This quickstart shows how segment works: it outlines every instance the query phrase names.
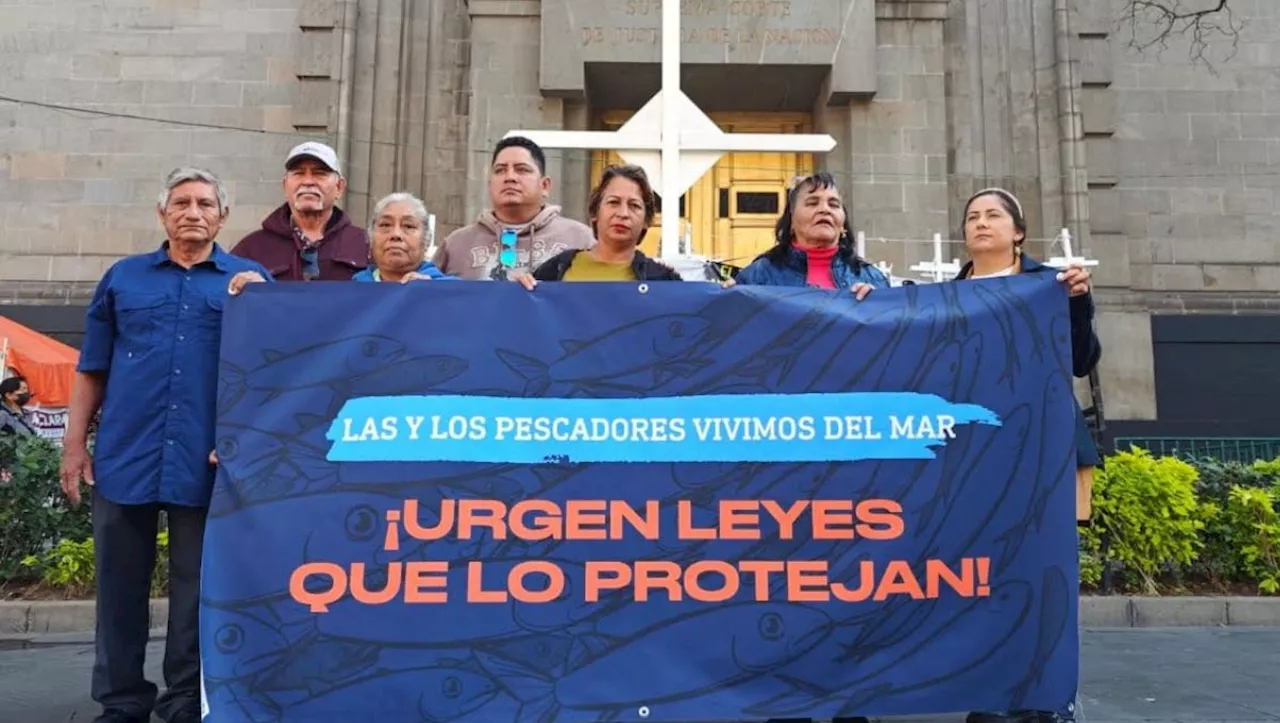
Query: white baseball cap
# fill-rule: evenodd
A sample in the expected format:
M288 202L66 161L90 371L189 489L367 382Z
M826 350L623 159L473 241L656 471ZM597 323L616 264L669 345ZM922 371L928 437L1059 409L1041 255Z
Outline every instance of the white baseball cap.
M341 174L337 155L333 148L323 143L308 141L294 147L289 153L285 162L286 169L290 167L295 160L302 157L309 157L318 160L336 173Z

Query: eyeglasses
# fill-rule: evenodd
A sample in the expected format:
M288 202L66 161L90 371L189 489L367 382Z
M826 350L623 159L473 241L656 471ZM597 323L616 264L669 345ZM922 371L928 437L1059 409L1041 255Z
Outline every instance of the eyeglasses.
M300 251L300 257L304 264L302 274L304 280L308 281L317 279L320 275L320 271L318 263L318 249L313 247L308 247Z

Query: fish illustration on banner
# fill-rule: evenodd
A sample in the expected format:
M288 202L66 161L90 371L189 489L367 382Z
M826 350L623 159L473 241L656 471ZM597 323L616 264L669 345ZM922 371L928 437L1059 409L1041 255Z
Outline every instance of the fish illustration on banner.
M207 528L201 595L202 693L209 723L309 721L654 722L899 715L1020 708L1067 713L1076 693L1078 664L1074 444L1066 293L1053 280L1022 276L880 290L860 302L841 292L700 284L543 284L531 293L514 284L252 285L225 309L216 440L220 463Z

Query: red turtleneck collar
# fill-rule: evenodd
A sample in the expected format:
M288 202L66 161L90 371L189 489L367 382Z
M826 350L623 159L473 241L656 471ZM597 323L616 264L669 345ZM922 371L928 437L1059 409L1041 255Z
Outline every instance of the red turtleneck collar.
M807 269L806 280L807 284L825 289L835 289L836 287L832 273L832 262L838 249L836 244L820 247L812 247L797 244L796 248L806 254L807 260Z

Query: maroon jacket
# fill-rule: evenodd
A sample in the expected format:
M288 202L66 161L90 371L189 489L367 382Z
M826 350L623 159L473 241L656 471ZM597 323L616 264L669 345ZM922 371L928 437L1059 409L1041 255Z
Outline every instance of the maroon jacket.
M290 209L287 202L267 216L260 229L245 236L232 250L232 254L254 260L269 270L277 281L303 281L302 243L293 231ZM319 280L350 280L354 274L364 269L369 263L369 245L366 232L353 224L343 211L335 207L321 243L318 248Z

